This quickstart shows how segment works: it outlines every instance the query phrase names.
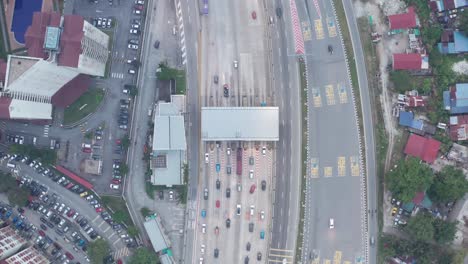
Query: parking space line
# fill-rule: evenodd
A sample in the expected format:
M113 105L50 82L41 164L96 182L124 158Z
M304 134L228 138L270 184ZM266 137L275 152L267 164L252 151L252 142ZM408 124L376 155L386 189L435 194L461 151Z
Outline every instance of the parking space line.
M360 171L359 164L357 156L352 156L350 157L351 169L351 175L356 177L360 175Z
M98 226L100 228L105 222L106 221L102 221Z
M96 220L100 219L100 217L98 214L92 221L92 223L95 223Z
M120 238L119 238L113 242L113 246L114 245L122 239ZM114 232L114 234L115 234L115 233ZM110 238L110 237L109 236L109 238Z
M106 231L110 229L110 226L108 226L103 232L103 233L108 232Z
M108 239L112 238L115 234L115 232L113 232L108 238Z

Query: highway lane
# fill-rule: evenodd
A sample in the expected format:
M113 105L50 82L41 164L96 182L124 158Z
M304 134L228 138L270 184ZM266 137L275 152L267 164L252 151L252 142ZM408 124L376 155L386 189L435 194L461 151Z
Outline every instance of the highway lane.
M364 138L366 161L367 187L368 201L367 207L372 211L378 208L378 201L377 192L378 188L377 183L375 144L373 129L373 123L368 83L367 77L367 73L362 46L361 40L359 36L359 31L357 26L353 3L349 0L344 0L343 3L350 32L356 62L359 86L360 90L362 108L363 114ZM378 228L377 215L371 215L368 219L368 234L365 243L369 243L370 237L375 237L377 245L378 235ZM368 263L376 263L377 259L376 260L377 249L374 247L370 247L368 254Z
M317 263L328 260L334 260L354 262L362 259L364 252L361 211L364 206L361 202L361 194L364 190L361 184L361 177L359 142L357 123L349 78L346 67L344 51L336 24L336 18L330 2L310 0L298 3L298 12L301 23L309 23L305 30L303 25L309 86L309 155L311 168L306 201L307 206L304 233L303 261L316 259ZM333 52L329 51L329 44L332 48ZM329 223L333 219L333 228Z

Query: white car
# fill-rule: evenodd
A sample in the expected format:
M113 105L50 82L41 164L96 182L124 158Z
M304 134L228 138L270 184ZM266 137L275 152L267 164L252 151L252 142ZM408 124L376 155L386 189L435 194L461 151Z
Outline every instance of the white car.
M334 220L335 219L331 218L329 220L329 228L332 229L334 228Z
M253 216L254 215L254 211L255 207L256 206L252 205L250 207L250 215Z
M265 219L265 212L262 210L260 213L260 219L263 220Z
M124 89L121 91L125 94L129 94L129 90L128 89Z
M140 25L136 24L132 24L131 27L133 29L139 29L140 27Z
M142 0L136 0L135 3L136 4L138 4L143 5L144 3L144 1Z
M174 200L174 193L171 189L171 191L169 191L169 200Z
M203 244L202 243L200 251L202 255L203 254L205 253L205 245Z
M231 149L229 148L227 148L227 155L230 155L231 153Z
M202 233L205 234L206 232L206 224L202 224Z
M262 147L262 155L266 155L266 147Z
M249 173L249 178L252 179L253 179L254 175L254 171L252 170L250 170Z
M110 188L113 189L117 190L118 189L120 188L120 185L114 184L110 184Z
M141 11L137 9L135 9L134 8L133 13L137 15L141 15Z
M234 68L236 68L237 70L238 66L238 62L236 59L233 63Z
M237 204L236 209L236 214L239 215L241 214L241 205L239 204Z
M209 153L205 153L205 163L208 164L209 162Z
M132 74L136 74L136 71L134 69L130 69L129 68L128 73L134 75Z
M130 29L130 34L135 34L136 35L140 34L140 31L137 29Z
M137 50L138 49L138 45L132 44L128 44L128 48L130 49Z

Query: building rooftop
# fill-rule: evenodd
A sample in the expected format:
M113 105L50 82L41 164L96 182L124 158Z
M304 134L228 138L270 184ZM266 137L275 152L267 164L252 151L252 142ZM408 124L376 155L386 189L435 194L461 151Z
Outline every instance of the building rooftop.
M60 42L61 52L59 55L58 64L61 66L76 67L78 66L81 50L81 42L83 38L84 34L83 30L84 20L82 16L76 15L65 15L64 18L62 37Z
M157 107L154 122L153 146L153 150L186 150L186 142L184 120L183 116L179 114L177 108L171 103L164 103L160 102Z
M45 34L45 37L44 48L50 50L57 51L59 47L60 37L60 28L58 27L47 26Z
M448 91L444 91L443 95L444 105L445 109L450 111L451 114L461 114L468 113L468 83L459 83L454 86L450 87Z
M423 57L418 53L404 53L400 54L393 54L393 69L396 70L418 70L423 69Z
M438 152L440 148L441 143L438 141L430 138L426 138L415 134L411 134L405 147L404 153L411 156L419 158L424 161L428 163L433 163L437 157Z
M8 58L7 65L9 66L7 69L5 80L5 86L7 86L15 81L36 63L42 59L38 58L28 57L23 56L9 55Z
M10 264L49 264L50 262L45 256L34 248L33 247L29 247L25 249L8 258L2 261L4 262L1 263Z
M416 27L417 23L416 19L416 15L413 7L409 7L407 13L392 15L388 16L388 18L390 26L390 30L405 29L413 28Z
M144 226L150 239L152 245L155 252L158 252L171 246L169 241L164 234L164 231L163 231L159 221L155 217L151 217L146 221L144 222Z
M203 141L279 141L279 111L278 107L202 107L201 118L201 133Z
M55 27L59 27L60 25L61 15L56 12L34 12L32 21L31 25L27 29L25 36L25 45L28 51L28 55L33 57L37 57L45 59L49 56L44 50L45 34L48 26Z

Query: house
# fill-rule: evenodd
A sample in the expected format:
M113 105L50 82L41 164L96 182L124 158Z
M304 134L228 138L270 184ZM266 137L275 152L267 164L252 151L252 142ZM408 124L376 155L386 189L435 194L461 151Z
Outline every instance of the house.
M450 119L450 138L454 141L459 141L468 140L468 115L459 115L455 116L451 116Z
M433 12L440 12L458 9L468 6L468 0L431 0L430 2L429 0L429 5Z
M393 70L421 70L428 69L429 67L429 62L428 64L429 59L427 55L425 55L417 53L403 53L399 54L393 54Z
M438 44L438 48L441 54L460 54L467 53L468 51L468 38L464 32L458 31L449 30L445 30L442 35L440 44L439 42Z
M423 136L427 133L432 135L435 134L436 128L435 126L429 124L423 120L418 119L414 119L414 114L411 112L402 111L400 112L399 121L399 125L406 127L408 127L411 133L412 132Z
M416 27L418 24L415 11L414 12L414 7L409 7L407 13L392 15L388 16L390 30L395 30L410 29Z
M403 203L402 208L406 211L410 213L417 207L428 209L430 209L432 206L432 202L426 194L425 192L419 192L417 193L416 193L412 201L404 204Z
M405 147L404 153L411 156L416 157L427 163L432 163L436 160L438 152L440 148L441 143L434 139L430 138L426 138L415 134L411 134Z
M444 91L443 96L443 101L445 109L446 110L450 111L451 114L468 114L468 83L461 83L454 86L450 87L448 91Z

